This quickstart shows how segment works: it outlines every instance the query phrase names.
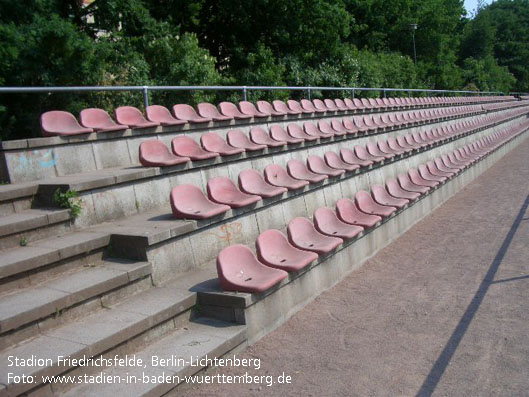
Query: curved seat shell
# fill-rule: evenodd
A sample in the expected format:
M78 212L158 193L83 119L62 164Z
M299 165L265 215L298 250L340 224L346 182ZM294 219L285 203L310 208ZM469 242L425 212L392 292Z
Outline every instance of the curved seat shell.
M281 141L277 141L271 138L269 134L261 127L255 127L250 130L250 140L255 143L261 145L265 145L268 147L278 147L287 145L287 142Z
M227 134L227 140L228 144L234 147L243 149L247 151L258 151L263 150L268 146L254 143L249 138L245 133L240 130L230 130Z
M274 186L267 183L259 172L250 168L249 170L245 170L239 173L238 180L240 189L244 192L249 194L258 195L264 198L270 198L279 195L289 190L287 188Z
M317 231L309 219L302 217L298 217L290 221L287 228L288 238L291 244L300 249L317 253L318 254L325 254L330 252L344 242L341 238L326 236Z
M338 218L335 212L329 208L323 207L317 209L314 213L314 225L319 232L328 236L337 237L344 239L351 239L363 232L363 227L349 224L342 221Z
M358 191L355 196L355 201L358 208L361 211L371 215L376 215L380 216L385 217L389 216L396 211L396 207L381 205L374 201L373 197L366 191Z
M309 155L307 159L307 164L309 169L314 173L332 176L339 176L345 173L345 170L341 169L335 169L330 167L321 157L313 155Z
M218 106L220 113L226 116L232 117L233 118L243 120L250 119L253 117L250 115L244 114L240 112L236 105L230 102L221 102Z
M173 116L178 119L183 120L189 123L209 123L213 119L204 117L198 115L193 107L189 105L185 104L177 104L172 107Z
M214 105L210 103L205 102L197 104L197 109L199 116L200 116L206 119L210 119L216 121L228 121L233 119L233 117L229 116L222 115Z
M339 200L336 204L336 211L340 220L347 223L354 225L361 226L365 228L369 228L374 226L383 219L380 216L367 214L363 212L358 209L355 202L349 199L345 198Z
M216 203L228 205L233 208L240 208L257 202L261 200L261 196L249 194L240 191L234 183L229 178L223 177L217 177L209 180L207 184L207 190L209 198Z
M251 117L262 118L266 118L268 117L272 114L270 113L260 111L256 108L254 104L248 101L242 101L240 102L239 103L239 107L242 114L253 116Z
M301 160L291 159L287 164L287 171L292 177L296 179L309 181L311 183L317 183L329 178L327 175L317 174L309 170L305 164Z
M423 194L427 193L430 189L430 187L415 184L410 178L408 174L400 174L397 178L400 185L404 190L412 192L416 192L422 194Z
M84 134L94 132L94 129L90 128L82 127L71 113L63 111L49 111L42 114L40 118L41 131L43 136L63 136Z
M290 123L287 127L287 131L290 136L294 138L302 139L308 141L314 141L318 140L318 136L315 136L307 134L298 124L294 123Z
M133 128L150 128L157 127L160 123L146 120L140 110L134 107L130 106L122 106L115 109L115 119L117 123L129 126Z
M146 116L148 120L154 122L158 123L163 126L168 126L181 125L186 123L185 121L174 118L166 107L158 105L151 105L146 108Z
M209 152L200 147L198 143L191 138L186 136L174 137L171 144L173 153L180 156L187 157L193 160L201 160L213 158L219 156L219 153Z
M422 195L418 192L414 192L403 189L395 179L387 179L386 182L386 188L390 195L396 198L401 198L409 200L415 200Z
M257 255L259 260L266 265L273 268L280 269L290 272L300 270L319 258L316 253L298 249L291 244L283 233L278 230L270 229L260 234L256 240Z
M121 125L116 123L105 110L97 108L91 108L87 109L84 109L80 112L79 119L82 126L86 128L91 128L97 132L122 131L127 129L130 127L127 125Z
M282 270L266 266L258 261L249 248L243 245L233 245L224 249L218 254L216 264L219 281L221 288L227 291L232 291L254 293L262 293L274 286L289 275L288 273Z
M144 166L172 166L190 161L190 158L176 155L170 152L169 148L162 142L156 139L151 139L142 142L139 147L139 161Z
M269 114L273 116L282 116L288 113L285 112L276 110L269 102L265 101L258 101L257 104L257 108L260 112Z
M227 144L227 143L221 136L214 132L209 132L201 135L201 143L204 149L209 152L213 152L218 153L223 156L233 155L245 152L245 149L241 148L236 148Z
M374 201L379 204L385 206L390 206L394 207L401 208L405 207L409 202L409 200L404 198L397 198L389 194L385 187L381 185L372 185L371 190Z
M270 164L264 169L265 180L269 183L275 186L288 188L286 189L290 190L294 190L299 189L309 184L309 182L305 180L299 180L295 179L288 174L285 169L275 164Z
M359 169L360 167L359 165L355 164L346 163L337 153L331 151L324 153L324 158L327 164L332 168L341 170L352 171Z
M278 125L272 125L270 128L270 134L271 138L277 141L286 142L290 144L294 144L303 142L305 140L302 138L296 138L288 134L282 126Z
M170 202L173 214L177 219L206 219L216 215L218 215L230 210L229 206L212 202L206 197L200 189L193 185L185 184L173 188L170 195Z

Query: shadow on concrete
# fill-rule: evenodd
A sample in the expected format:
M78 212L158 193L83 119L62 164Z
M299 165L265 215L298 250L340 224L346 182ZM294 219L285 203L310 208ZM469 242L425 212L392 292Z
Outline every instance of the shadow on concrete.
M505 279L497 280L491 282L490 284L494 284L506 282L515 281L525 279L529 279L529 275L524 275L526 276L522 276Z
M458 347L483 300L491 284L495 283L493 279L507 251L529 205L529 196L527 196L521 207L517 216L480 285L473 298L452 334L450 338L417 393L417 397L430 396L436 388L444 373L450 361ZM517 278L496 281L498 282L511 281ZM524 278L529 276L518 277Z

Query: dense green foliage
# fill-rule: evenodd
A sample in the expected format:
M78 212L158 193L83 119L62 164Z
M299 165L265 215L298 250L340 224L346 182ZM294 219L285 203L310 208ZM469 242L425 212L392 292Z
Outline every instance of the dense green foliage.
M254 0L97 0L84 7L79 0L1 0L0 5L0 86L151 85L309 85L430 88L441 89L512 90L529 91L529 0L500 0L479 9L474 18L468 18L461 0ZM9 139L38 135L38 115L48 109L63 109L75 113L86 107L102 107L111 112L115 107L127 104L142 107L142 95L137 92L111 93L0 95L0 139ZM150 94L152 102L168 106L178 102L195 103L201 101L240 100L240 93L220 92L157 92ZM253 92L249 99L295 96L304 94L284 92ZM416 34L417 66L413 59L412 31L409 25L418 24ZM349 95L346 91L328 95Z

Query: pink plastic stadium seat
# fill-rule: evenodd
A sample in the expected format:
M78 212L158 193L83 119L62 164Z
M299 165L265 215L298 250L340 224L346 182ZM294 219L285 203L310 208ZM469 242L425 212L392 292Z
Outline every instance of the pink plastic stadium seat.
M288 107L283 101L278 100L274 100L273 103L273 107L277 112L281 112L285 114L289 114L296 115L303 113L302 110L293 110Z
M367 142L366 147L368 153L375 157L383 157L389 159L393 158L396 155L392 153L386 153L382 152L376 143L372 142Z
M428 167L424 164L420 164L418 167L419 174L425 179L427 180L439 182L444 182L447 178L448 177L434 175L429 171Z
M400 185L404 190L412 192L416 192L422 194L423 194L427 193L430 189L431 188L427 186L423 186L415 184L410 178L408 174L400 174L397 178Z
M247 119L251 119L252 117L251 115L247 115L240 112L236 105L230 102L221 102L218 106L220 113L226 116L232 117L236 119L244 120Z
M218 157L220 153L209 152L201 148L198 143L191 138L186 136L179 137L173 138L172 143L172 150L174 154L185 157L189 157L193 160L203 160Z
M403 189L395 179L390 179L386 180L386 189L390 194L392 196L396 198L401 198L409 200L414 200L418 198L421 194L417 192L408 191Z
M335 103L337 108L342 111L346 111L351 109L346 105L346 104L343 99L338 98L334 100Z
M334 129L327 121L319 121L318 123L318 127L322 133L330 135L335 135L342 136L347 134L347 131L343 128L338 128L338 130Z
M232 291L254 293L262 293L274 286L289 275L288 273L282 270L266 266L257 260L251 250L247 247L243 245L233 245L222 250L217 257L216 264L220 287L227 291Z
M146 108L146 113L147 119L153 122L156 122L163 126L181 125L186 123L185 121L174 118L171 114L168 109L163 106L157 105L151 105Z
M338 108L336 102L331 99L325 99L324 102L325 106L331 111L345 110L347 109L340 109Z
M294 178L300 180L305 180L311 183L317 183L329 178L327 175L317 174L309 170L306 165L302 162L295 159L291 159L287 164L287 169L289 174Z
M270 164L264 169L265 180L269 183L275 186L288 188L286 189L290 190L294 190L299 189L309 184L309 182L305 180L299 180L295 179L288 174L285 169L275 164Z
M210 152L218 153L223 156L226 156L238 154L244 152L245 150L241 148L236 148L228 145L224 139L214 132L210 132L202 135L200 139L201 139L201 143L204 149Z
M363 160L358 157L353 150L346 148L342 148L340 151L341 158L348 164L357 165L360 167L366 167L374 163L372 160Z
M90 128L82 127L71 113L60 111L49 111L41 115L40 120L42 135L45 136L52 136L57 135L62 136L84 134L94 132L94 129Z
M304 251L297 248L290 244L285 235L278 230L271 229L260 234L256 241L257 255L259 260L267 266L283 270L290 272L299 270L303 268L318 259L318 255L313 252Z
M428 180L424 179L421 175L417 170L412 168L408 172L410 179L414 184L421 186L426 186L432 188L440 184L438 181Z
M298 101L292 100L288 100L287 103L289 109L296 114L300 114L302 113L307 114L311 114L315 112L315 108L314 110L307 109L301 106L301 105Z
M248 101L240 101L239 104L240 111L244 114L249 115L253 117L260 118L266 118L270 116L271 114L259 111L255 106L254 104Z
M360 145L356 145L354 148L354 152L357 157L362 160L365 161L379 162L384 161L385 157L381 156L374 156L367 151L365 147Z
M188 157L177 156L170 152L169 148L162 142L156 139L150 139L141 143L139 149L139 161L144 166L171 166L191 161Z
M331 126L337 135L351 134L355 134L358 130L353 126L355 125L351 123L352 129L350 128L346 128L343 121L337 120L332 120L331 122Z
M312 102L316 110L321 112L325 112L330 110L322 100L318 99L314 99Z
M292 137L305 140L308 141L314 141L318 139L318 136L315 136L307 134L299 125L295 123L290 123L287 127L288 134Z
M342 159L337 153L328 151L324 154L324 158L327 164L332 168L340 170L353 171L359 168L360 168L360 166L356 164L351 164L347 163L344 161Z
M196 113L194 108L189 105L185 104L175 104L172 109L174 116L178 119L183 120L189 123L209 123L213 119L200 116Z
M260 196L241 192L233 182L229 178L223 177L217 177L209 180L207 184L207 190L209 198L216 203L228 205L233 208L240 208L257 202L261 200Z
M372 227L382 220L381 216L375 215L370 215L363 212L358 209L356 203L349 199L344 198L339 200L336 204L336 209L339 219L347 223L368 228Z
M312 102L306 99L301 99L300 104L301 104L301 108L306 112L311 113L323 113L327 110L323 109L317 109Z
M133 128L152 128L161 125L157 122L147 121L142 114L139 109L129 106L122 106L115 109L115 118L118 123L129 126Z
M314 123L310 122L305 122L303 125L304 131L309 135L320 138L329 138L333 136L334 136L334 134L324 133L321 131L319 129Z
M317 230L322 233L329 236L342 238L343 239L352 239L363 231L363 227L349 224L344 222L339 219L334 211L325 207L317 209L314 214L314 224Z
M322 174L332 176L338 176L344 174L346 170L340 169L335 169L330 167L321 157L313 155L309 155L307 159L307 164L309 169L313 172L318 174Z
M272 125L270 128L270 134L271 138L277 141L286 142L290 144L294 144L303 142L304 140L301 138L295 138L288 134L287 133L282 126L275 124L277 125Z
M240 190L246 193L260 196L264 198L270 198L281 194L288 191L288 189L284 187L277 187L269 184L264 180L262 176L258 171L251 169L245 170L239 173L238 179Z
M263 150L268 146L264 145L260 145L253 142L249 139L247 135L240 130L230 130L227 134L227 140L228 144L232 146L237 148L241 148L247 151L256 151Z
M218 215L230 210L229 206L221 204L217 204L209 200L200 189L193 185L185 184L173 188L170 197L170 202L173 214L177 219L205 219L213 216Z
M273 116L282 116L288 113L285 112L276 110L269 102L265 101L258 101L257 104L257 108L260 112L272 115Z
M451 171L449 170L445 167L440 167L443 169L440 169L436 162L432 161L429 161L426 165L430 173L435 176L447 178L447 179L451 177L455 174L455 171Z
M390 215L396 211L396 207L390 206L380 205L374 201L372 196L368 192L360 190L356 193L355 197L355 201L359 210L368 214L372 215L376 215L386 217Z
M303 250L310 251L320 254L325 254L330 252L344 242L341 238L326 236L317 231L309 219L302 217L298 217L289 222L287 229L289 241L296 247Z
M379 204L386 206L391 206L399 208L403 208L405 206L409 203L408 199L401 198L397 198L389 194L385 187L381 185L372 185L371 187L372 195L375 201Z
M128 126L126 125L119 125L113 121L110 116L105 110L96 108L89 108L81 111L79 117L81 125L87 128L93 128L96 132L119 131L127 130Z
M269 134L261 127L256 127L251 129L250 134L250 140L255 143L261 145L265 145L269 147L276 147L285 146L288 142L281 141L277 141L271 138Z
M231 120L234 118L233 117L222 115L214 105L210 103L199 103L197 106L198 113L201 117L209 119L216 121L226 121Z

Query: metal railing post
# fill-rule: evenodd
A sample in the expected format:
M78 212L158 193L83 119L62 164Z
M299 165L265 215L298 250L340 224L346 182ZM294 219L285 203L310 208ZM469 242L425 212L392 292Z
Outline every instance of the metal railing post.
M355 97L355 90L354 89L355 88L351 89L351 99L354 99Z
M384 98L388 97L386 95L386 89L384 89L383 92L383 98Z
M310 102L311 98L311 89L309 86L307 90L308 99Z
M148 86L143 86L142 89L143 95L143 99L145 110L149 105L148 90Z
M243 86L243 101L247 101L247 87L245 86Z

